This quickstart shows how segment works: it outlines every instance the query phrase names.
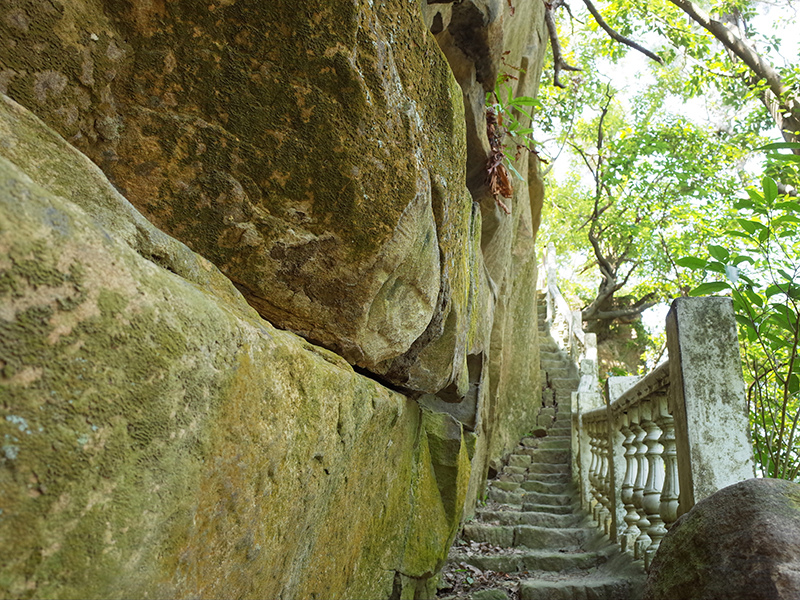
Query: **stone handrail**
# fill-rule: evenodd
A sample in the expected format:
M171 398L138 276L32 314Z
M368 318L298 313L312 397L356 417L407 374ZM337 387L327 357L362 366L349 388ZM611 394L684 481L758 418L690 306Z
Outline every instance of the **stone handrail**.
M586 392L599 391L599 384L597 376L597 356L596 335L592 333L584 333L582 325L581 310L572 310L558 287L558 276L555 247L551 241L547 247L545 262L546 283L545 287L546 301L546 328L559 346L569 357L573 364L577 366L581 379L580 388Z
M575 392L573 408L573 478L578 486L582 505L609 537L637 559L643 559L647 568L664 535L675 520L700 500L729 485L754 476L754 466L750 442L746 402L732 303L727 298L682 298L674 301L667 319L667 339L669 359L644 377L610 377L606 386L607 401L597 409L595 393Z

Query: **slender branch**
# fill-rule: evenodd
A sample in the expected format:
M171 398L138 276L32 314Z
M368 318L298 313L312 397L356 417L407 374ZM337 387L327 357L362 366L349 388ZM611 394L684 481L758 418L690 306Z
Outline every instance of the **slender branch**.
M588 311L583 311L582 315L582 319L586 321L616 319L635 316L639 315L646 310L657 304L657 302L648 302L638 307L633 307L625 309L621 309L612 311L598 311L591 314L584 314Z
M774 94L780 97L786 90L779 73L755 51L742 40L723 22L713 19L701 8L690 0L668 0L682 10L696 22L708 31L726 47L744 62L758 77L766 80Z
M620 34L608 25L599 12L590 0L583 0L589 11L600 27L613 39L618 42L628 46L644 54L648 57L662 65L664 64L662 59L654 53L648 50L639 44Z
M554 11L563 4L563 0L555 0L551 2L543 0L545 8L545 13L544 17L550 40L554 64L554 72L553 85L562 89L566 87L560 80L560 74L562 70L567 71L581 71L580 68L569 65L563 57L561 46L558 38L557 29L555 21Z
M769 89L763 92L761 98L787 141L797 141L800 128L800 102L789 93L778 71L729 27L721 21L713 19L701 8L690 0L668 0L673 4L685 12L689 17L708 31L732 53L744 62L755 75L756 81L748 81L749 85L753 86L761 79L766 81Z

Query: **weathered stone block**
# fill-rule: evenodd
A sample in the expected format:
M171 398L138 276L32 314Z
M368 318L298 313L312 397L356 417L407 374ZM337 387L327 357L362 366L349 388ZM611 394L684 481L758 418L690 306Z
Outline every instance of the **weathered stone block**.
M483 310L490 295L478 246L481 224L464 181L465 147L462 93L415 3L332 1L298 10L294 0L242 0L201 7L186 1L143 5L89 0L80 3L34 4L22 10L9 5L0 9L0 63L4 68L0 90L32 110L96 162L128 199L158 226L216 264L267 320L338 352L351 362L415 389L436 392L452 382L460 386L472 334L488 338L491 321Z
M701 600L719 598L730 600L790 600L800 596L800 485L783 480L750 479L725 488L704 499L676 521L662 541L651 565L644 594L646 600Z
M527 468L531 461L531 457L529 455L521 454L511 454L508 459L508 465L516 467L523 467Z
M357 374L342 358L262 320L224 276L207 261L149 225L90 162L23 108L0 96L0 436L1 440L0 595L11 597L389 597L398 571L422 585L444 560L458 521L470 465L458 424L426 416L415 402ZM452 496L439 489L454 483Z

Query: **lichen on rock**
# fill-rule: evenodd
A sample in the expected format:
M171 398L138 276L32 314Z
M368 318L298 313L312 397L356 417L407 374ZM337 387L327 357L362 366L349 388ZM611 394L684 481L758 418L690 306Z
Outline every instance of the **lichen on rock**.
M425 582L440 567L457 527L470 467L460 425L445 414L426 418L415 402L355 373L341 357L264 322L215 268L168 236L158 237L91 164L22 108L5 98L0 103L0 125L5 143L0 150L0 415L3 452L0 458L0 538L15 541L0 548L0 591L10 597L389 597L398 571ZM428 430L446 418L455 438L446 451L429 452ZM442 496L436 471L439 461L454 469L460 497ZM147 235L159 241L163 256L148 255Z

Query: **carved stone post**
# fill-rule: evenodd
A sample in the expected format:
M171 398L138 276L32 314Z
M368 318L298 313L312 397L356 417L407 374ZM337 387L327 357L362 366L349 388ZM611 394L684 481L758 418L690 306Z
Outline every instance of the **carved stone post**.
M660 499L660 514L663 524L661 530L658 534L658 539L653 541L655 552L661 540L677 517L679 495L677 457L675 438L674 419L669 413L666 398L659 398L659 414L657 422L663 433L659 441L663 448L662 454L665 471L664 482Z
M633 439L632 433L627 428L626 414L615 405L621 396L639 382L640 378L635 376L619 377L611 376L606 381L606 395L608 402L606 413L608 422L607 427L610 446L609 467L609 480L610 499L609 508L611 520L609 527L609 538L613 541L619 543L621 547L625 548L624 533L626 529L625 518L628 510L622 497L623 493L623 486L627 477L629 481L629 496L632 496L632 489L635 476L635 467L632 471L626 455L627 451L626 440L629 436Z
M600 506L598 512L598 523L606 535L609 535L610 517L610 502L611 492L610 488L611 482L609 463L610 455L609 457L610 447L606 422L598 422L599 430L599 439L600 471L598 477L600 485Z
M623 552L633 553L633 543L641 533L635 523L640 519L633 502L634 483L636 479L637 471L635 435L631 428L631 416L626 412L622 417L622 424L620 430L625 438L623 444L625 451L626 470L621 490L621 499L626 513L624 519L626 527L620 539L620 545Z
M694 504L726 486L753 477L754 471L746 401L734 314L730 298L680 298L673 301L667 320L667 334L670 376L669 403L674 420L680 484L679 515L688 511Z
M596 422L591 422L585 425L589 433L591 457L591 464L589 470L589 477L591 497L589 511L595 519L595 509L599 502L599 486L598 482L599 460L599 454Z
M643 426L646 432L645 443L647 447L648 476L644 492L643 505L649 525L647 533L651 541L643 550L643 557L645 561L645 569L649 568L649 563L663 536L666 532L663 528L663 524L660 514L660 499L663 485L664 473L663 461L661 456L663 449L659 441L662 433L656 422L658 418L659 398L654 398L648 402L654 413L651 420L644 422Z
M644 442L646 435L645 425L650 419L650 410L647 403L643 403L640 407L631 411L635 416L636 421L631 423L631 430L636 434L635 443L636 448L637 476L634 483L633 496L633 502L639 517L637 524L640 533L634 545L634 559L643 559L642 550L652 543L647 533L650 523L647 518L644 507L644 492L648 476L647 447Z

